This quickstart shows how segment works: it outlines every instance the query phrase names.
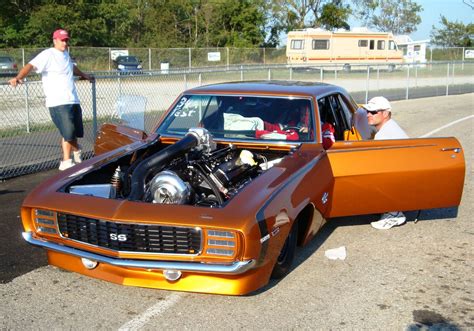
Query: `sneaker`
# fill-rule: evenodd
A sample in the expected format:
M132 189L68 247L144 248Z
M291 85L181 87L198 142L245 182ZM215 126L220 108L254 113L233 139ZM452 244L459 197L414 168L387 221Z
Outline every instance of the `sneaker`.
M72 155L74 159L74 163L81 163L82 161L82 146L80 145L78 145L78 150L74 152L72 152Z
M70 168L75 165L75 164L72 159L67 159L69 160L62 161L60 162L59 169L61 171L63 171L69 168Z
M76 151L73 151L73 158L75 163L81 163L82 161L82 150L80 149Z
M384 213L381 217L379 221L371 222L371 226L377 229L389 229L395 226L397 226L401 225L406 222L406 218L402 212L391 212L387 213Z

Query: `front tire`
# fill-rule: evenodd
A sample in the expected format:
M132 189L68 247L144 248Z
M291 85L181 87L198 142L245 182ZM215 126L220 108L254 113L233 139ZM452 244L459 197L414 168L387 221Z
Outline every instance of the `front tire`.
M285 242L274 266L271 276L271 278L276 279L280 279L284 277L290 270L294 260L297 245L298 231L298 223L299 222L295 221Z

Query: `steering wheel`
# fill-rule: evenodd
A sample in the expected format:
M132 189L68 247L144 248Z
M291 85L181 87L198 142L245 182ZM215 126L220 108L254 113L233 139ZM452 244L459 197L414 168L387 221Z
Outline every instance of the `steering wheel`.
M286 129L284 130L294 130L298 132L300 132L300 130L304 127L292 126L288 126L284 128Z

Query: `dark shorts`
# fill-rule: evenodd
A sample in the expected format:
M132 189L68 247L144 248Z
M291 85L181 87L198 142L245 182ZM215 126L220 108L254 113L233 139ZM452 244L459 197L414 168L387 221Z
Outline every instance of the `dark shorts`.
M65 141L72 141L78 138L82 138L84 134L82 116L82 110L79 104L67 104L54 107L50 107L49 109L52 120L56 126L59 130L61 135Z

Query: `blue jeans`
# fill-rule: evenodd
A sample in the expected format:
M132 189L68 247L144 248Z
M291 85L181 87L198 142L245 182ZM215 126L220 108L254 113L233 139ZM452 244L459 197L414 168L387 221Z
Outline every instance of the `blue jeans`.
M73 141L77 138L82 138L84 134L83 124L82 117L82 110L79 104L67 104L49 108L50 114L53 122L60 132L65 141Z

